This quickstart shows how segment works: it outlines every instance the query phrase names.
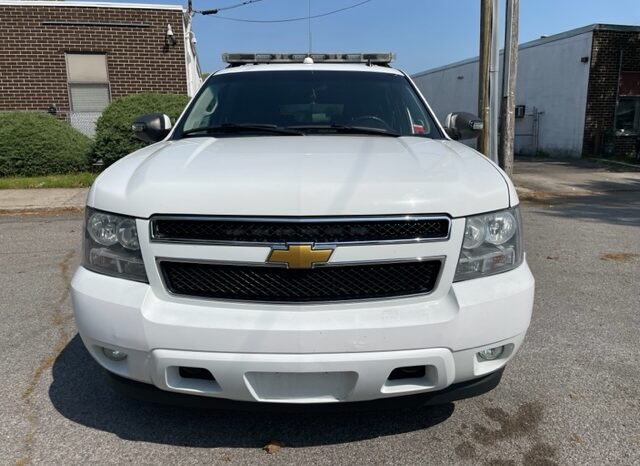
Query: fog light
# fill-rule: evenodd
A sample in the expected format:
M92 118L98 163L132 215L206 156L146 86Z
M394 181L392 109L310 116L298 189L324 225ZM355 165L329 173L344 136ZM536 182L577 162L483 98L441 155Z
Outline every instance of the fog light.
M491 348L489 349L483 350L477 353L480 359L487 360L487 361L494 360L500 357L504 352L504 346L500 346L500 347Z
M117 362L122 361L127 358L127 354L121 351L107 348L102 348L102 351L105 356L109 359Z

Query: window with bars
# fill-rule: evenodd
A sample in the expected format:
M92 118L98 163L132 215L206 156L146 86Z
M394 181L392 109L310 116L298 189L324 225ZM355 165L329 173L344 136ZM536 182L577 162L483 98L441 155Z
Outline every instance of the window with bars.
M110 91L108 78L107 59L105 54L66 53L67 76L70 104L70 121L72 126L92 138L95 133L95 123L110 101Z
M622 72L620 75L619 90L619 97L616 112L616 129L624 134L640 134L640 72Z

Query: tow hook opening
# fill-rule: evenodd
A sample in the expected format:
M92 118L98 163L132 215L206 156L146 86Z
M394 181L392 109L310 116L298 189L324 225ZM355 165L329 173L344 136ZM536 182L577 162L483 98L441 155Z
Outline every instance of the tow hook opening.
M179 376L186 379L197 379L202 380L215 381L213 374L208 370L204 368L180 366L178 369Z
M426 366L408 366L394 369L389 376L387 380L392 381L396 380L421 378L425 377L426 373Z
M438 378L438 371L436 367L432 365L420 365L418 366L404 366L393 369L387 378L381 389L382 393L399 393L416 391L428 389L432 389L436 386Z
M165 377L166 385L171 389L190 393L209 394L220 393L222 390L212 372L208 369L202 367L184 366L170 366L166 368Z

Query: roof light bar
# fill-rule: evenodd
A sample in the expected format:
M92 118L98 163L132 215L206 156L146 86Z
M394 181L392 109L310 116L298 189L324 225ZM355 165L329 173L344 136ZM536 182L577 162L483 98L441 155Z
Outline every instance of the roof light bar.
M250 64L273 63L303 63L304 59L310 56L315 63L354 63L377 64L387 65L395 59L395 53L314 53L310 54L298 53L223 53L222 60L231 65Z

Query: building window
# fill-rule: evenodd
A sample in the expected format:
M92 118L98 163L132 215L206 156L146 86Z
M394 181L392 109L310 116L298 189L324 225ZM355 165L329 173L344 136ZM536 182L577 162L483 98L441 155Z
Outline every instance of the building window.
M635 134L640 133L640 96L628 97L630 96L619 97L619 101L616 114L616 130L617 130L626 134Z
M619 97L616 112L616 130L622 134L640 134L640 72L623 72L620 74L619 91Z
M95 123L110 101L110 93L107 69L106 54L75 54L66 53L67 76L70 104L70 122L72 126L88 136L93 137L95 133Z

